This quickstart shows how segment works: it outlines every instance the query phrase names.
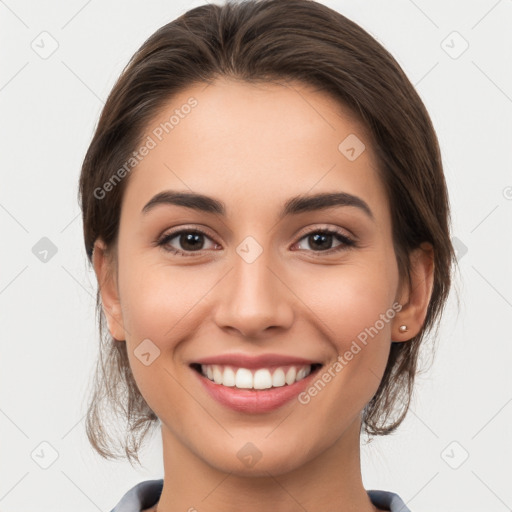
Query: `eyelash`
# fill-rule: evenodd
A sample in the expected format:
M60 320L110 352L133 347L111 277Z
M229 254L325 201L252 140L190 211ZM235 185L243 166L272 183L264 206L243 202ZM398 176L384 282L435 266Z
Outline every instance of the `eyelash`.
M342 244L330 249L323 251L308 251L317 256L336 253L343 250L347 250L358 246L354 239L348 237L337 230L327 229L319 229L317 228L303 234L299 241L313 234L322 233L320 234L334 235L338 241L342 242ZM179 235L186 234L198 234L203 235L208 238L210 238L207 233L197 228L192 229L184 229L167 234L160 238L156 243L156 245L162 248L162 249L175 255L188 257L200 254L204 250L192 251L183 251L179 249L165 247L170 241Z

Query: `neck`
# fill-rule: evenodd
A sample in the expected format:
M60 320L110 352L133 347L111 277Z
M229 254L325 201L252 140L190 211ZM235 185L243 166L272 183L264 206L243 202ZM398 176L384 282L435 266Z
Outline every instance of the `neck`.
M360 422L359 417L333 445L328 446L318 455L292 470L285 470L277 464L271 467L258 463L252 469L260 469L244 475L234 469L214 467L182 444L162 423L162 436L164 452L164 483L161 496L157 506L158 512L190 511L213 512L259 512L263 510L272 510L276 512L296 512L299 508L311 512L324 512L329 509L338 512L374 512L378 510L371 502L362 483L360 463Z

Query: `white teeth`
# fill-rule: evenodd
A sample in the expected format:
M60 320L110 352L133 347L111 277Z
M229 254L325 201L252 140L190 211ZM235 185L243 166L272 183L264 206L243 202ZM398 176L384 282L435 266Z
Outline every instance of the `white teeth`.
M223 382L223 374L220 369L219 366L215 365L213 368L213 379L215 383L220 384Z
M283 370L284 369L278 368L274 373L272 377L272 386L275 387L281 387L285 385L285 374Z
M290 367L286 374L285 380L287 385L293 384L294 381L295 383L296 375L296 371L295 367Z
M253 387L253 380L252 373L247 369L243 368L239 368L236 373L235 386L238 388L248 389Z
M253 384L254 389L267 389L272 387L272 377L269 370L265 369L259 369L254 373Z
M226 367L223 374L223 381L222 383L224 386L233 387L235 386L236 380L234 371L230 367Z
M301 380L311 373L311 365L299 366L291 366L287 368L281 367L271 370L267 368L261 368L254 371L244 368L234 368L229 366L213 365L201 365L201 373L213 382L229 387L236 387L242 389L253 389L260 390L289 385Z

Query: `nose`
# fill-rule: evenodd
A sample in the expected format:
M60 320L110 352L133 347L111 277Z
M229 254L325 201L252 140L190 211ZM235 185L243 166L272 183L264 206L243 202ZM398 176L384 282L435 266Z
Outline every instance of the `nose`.
M221 288L217 290L218 296L218 306L215 312L215 321L220 329L237 332L241 336L253 339L276 335L276 330L288 329L292 325L294 316L293 305L293 292L287 287L286 279L282 272L275 270L265 250L255 261L249 263L235 253L234 267L226 277Z

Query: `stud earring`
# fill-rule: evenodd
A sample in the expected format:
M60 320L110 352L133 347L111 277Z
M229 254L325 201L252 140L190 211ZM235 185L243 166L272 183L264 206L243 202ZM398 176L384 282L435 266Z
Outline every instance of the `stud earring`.
M408 329L406 325L403 325L399 326L399 331L400 333L404 333L408 331Z

